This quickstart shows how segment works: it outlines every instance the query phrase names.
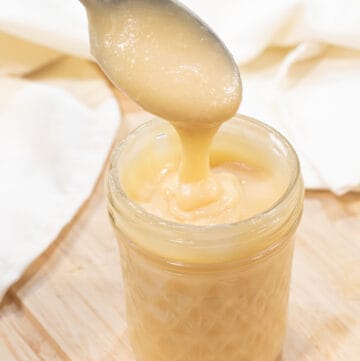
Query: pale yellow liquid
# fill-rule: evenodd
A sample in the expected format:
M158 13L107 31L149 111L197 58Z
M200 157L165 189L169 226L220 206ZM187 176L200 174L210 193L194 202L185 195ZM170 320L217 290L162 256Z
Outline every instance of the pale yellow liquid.
M232 117L239 107L242 94L240 77L236 65L231 56L214 34L196 18L181 7L166 0L121 0L117 1L83 0L87 7L90 29L92 52L110 79L146 110L169 121L176 129L181 150L168 157L161 156L149 146L144 148L143 156L132 159L122 180L122 185L128 196L140 204L148 211L163 218L183 223L206 224L236 222L268 209L283 193L288 180L280 179L276 162L272 165L264 152L261 162L257 153L243 161L234 148L221 147L210 152L213 137L222 123ZM168 264L166 258L156 258L165 251L158 248L154 254L142 253L141 243L152 242L146 232L125 236L140 245L138 252L120 233L129 331L133 347L139 361L273 361L279 354L284 333L292 248L291 242L274 256L242 268L227 269L226 259L201 273L196 266L179 267Z
M169 133L166 140L153 138L154 144L150 140L143 145L143 149L126 165L126 169L121 177L121 182L126 194L149 212L161 218L182 223L199 225L232 223L249 218L269 208L279 199L286 189L289 174L284 168L282 162L275 157L266 155L266 149L262 149L261 144L254 146L246 151L238 147L237 136L224 133L217 137L210 150L210 159L211 177L191 184L179 182L178 172L182 157L182 149L176 133Z

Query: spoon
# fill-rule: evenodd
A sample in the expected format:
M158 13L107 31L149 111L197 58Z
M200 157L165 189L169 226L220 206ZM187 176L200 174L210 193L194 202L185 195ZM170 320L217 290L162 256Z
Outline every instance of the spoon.
M92 53L105 73L113 83L146 110L168 120L181 127L191 127L195 125L205 128L216 128L224 121L230 118L238 109L242 96L241 81L236 63L224 44L210 28L187 8L177 2L168 0L80 0L87 8Z

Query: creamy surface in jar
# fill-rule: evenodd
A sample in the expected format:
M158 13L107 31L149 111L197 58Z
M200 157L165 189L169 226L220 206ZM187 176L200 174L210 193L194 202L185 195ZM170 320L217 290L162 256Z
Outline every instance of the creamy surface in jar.
M237 162L224 164L210 169L210 149L213 138L221 124L233 116L240 105L242 94L241 81L237 67L231 55L214 33L195 16L176 3L166 0L124 0L118 1L84 0L87 6L92 52L107 75L114 83L146 110L169 121L176 129L182 149L180 160L162 166L154 184L144 182L144 176L136 184L136 190L129 195L150 212L163 218L185 223L206 224L236 222L269 208L279 197L278 187L274 184L271 173ZM133 167L144 166L141 161ZM253 197L255 206L249 206ZM152 190L146 195L145 189Z
M178 175L178 170L181 163L182 151L178 137L175 132L170 134L165 131L146 139L141 139L144 143L138 147L142 149L133 153L131 159L123 165L126 171L122 172L121 183L127 195L139 204L149 212L165 219L182 223L199 225L231 223L249 218L271 207L283 195L289 180L289 175L283 164L283 160L279 159L273 154L269 155L269 149L259 141L256 145L243 144L246 149L238 146L239 142L244 143L244 138L240 139L235 135L222 131L217 133L210 150L211 177L205 180L190 184L179 184ZM202 207L198 206L200 200ZM248 144L253 141L248 139Z
M180 193L177 177L177 172L172 172L168 174L161 174L159 183L140 187L150 190L144 197L135 199L149 212L168 220L197 225L231 223L249 218L271 207L281 195L284 190L283 183L279 182L264 170L250 167L243 163L226 163L212 168L212 177L205 181L201 181L195 185L182 184ZM199 203L203 204L199 207Z

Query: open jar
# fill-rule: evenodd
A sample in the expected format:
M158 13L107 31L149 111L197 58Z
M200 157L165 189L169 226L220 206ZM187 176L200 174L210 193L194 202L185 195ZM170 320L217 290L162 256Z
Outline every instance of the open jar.
M239 114L222 125L213 142L212 153L229 145L239 150L233 160L244 162L256 151L268 165L278 161L282 168L281 176L286 178L286 186L282 195L270 208L245 220L234 223L200 226L167 221L149 213L129 198L124 190L123 181L131 172L132 166L145 152L150 144L158 157L178 156L179 146L175 131L167 122L156 119L139 128L129 135L127 139L115 147L107 174L106 187L109 213L119 242L124 283L128 328L132 346L139 361L274 361L280 356L286 327L286 318L294 241L294 235L302 214L304 189L297 156L290 144L278 132L258 121Z

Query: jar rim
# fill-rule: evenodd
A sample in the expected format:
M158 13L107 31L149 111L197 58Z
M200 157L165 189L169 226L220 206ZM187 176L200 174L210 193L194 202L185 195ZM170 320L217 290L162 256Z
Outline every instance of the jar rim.
M286 149L292 158L291 167L295 169L290 172L291 176L288 185L283 193L276 202L275 202L267 209L243 220L229 223L202 225L180 223L175 221L167 220L150 213L130 198L126 194L121 185L119 174L116 170L117 161L123 151L130 142L136 138L138 134L160 119L156 117L133 130L127 137L116 145L113 149L106 181L109 185L111 199L115 201L113 205L116 209L116 201L121 201L126 207L128 211L142 218L142 221L147 222L158 227L164 227L174 229L172 230L182 232L207 233L213 231L219 232L223 231L228 232L232 230L237 230L242 227L255 226L261 223L267 218L271 218L273 214L283 205L290 196L301 176L299 159L293 147L287 139L278 131L269 125L251 117L241 114L237 114L230 119L238 119L242 120L266 130L270 134L276 137ZM115 199L111 196L114 191L116 195Z

